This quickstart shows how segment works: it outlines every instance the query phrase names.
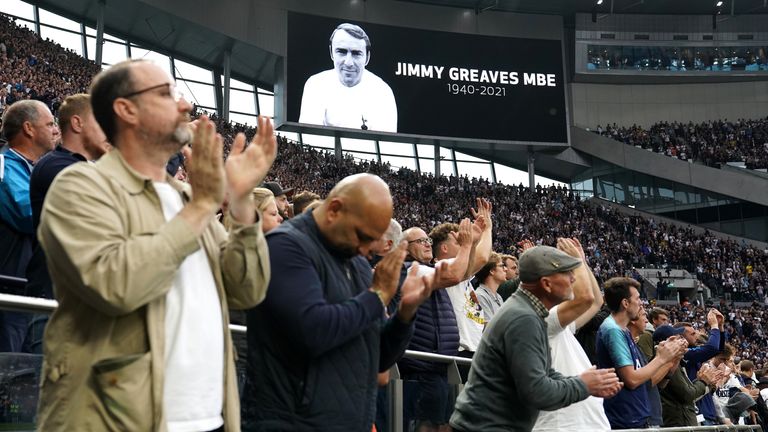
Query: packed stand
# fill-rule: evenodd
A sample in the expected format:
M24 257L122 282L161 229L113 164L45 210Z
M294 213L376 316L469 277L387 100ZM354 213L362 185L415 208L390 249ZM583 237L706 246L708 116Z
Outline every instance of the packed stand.
M696 424L694 401L652 390L663 380L692 388L703 396L725 385L725 401L719 414L702 409L706 421L739 422L745 410L753 423L761 421L754 386L743 379L731 387L721 383L727 374L726 332L746 338L745 327L759 320L759 314L725 316L716 310L694 311L687 323L654 323L649 336L637 281L624 277L636 264L694 267L694 251L705 251L713 259L699 270L718 274L747 280L741 286L762 294L765 252L584 202L565 188L526 188L461 177L437 177L318 151L275 137L269 119L259 118L259 129L218 123L226 145L205 116L190 125L186 115L193 107L179 95L166 71L147 61L125 61L96 76L86 102L58 127L47 105L34 101L17 102L7 111L4 126L18 191L8 198L27 208L38 171L54 156L71 168L49 174L43 207L37 230L25 230L46 259L59 306L46 326L37 427L46 430L108 429L113 430L371 430L381 411L387 369L397 361L410 376L403 405L416 430L488 430L492 428L548 431L569 420L568 430L594 431L627 426ZM448 396L447 370L405 362L403 350L432 344L435 352L472 358L472 367L460 371L466 385L454 405ZM229 323L230 309L245 310L248 335L245 387L237 388ZM312 213L291 211L288 195L303 196ZM579 346L576 332L592 334L593 348ZM647 355L636 346L643 337L653 339ZM500 291L507 282L515 285L505 301ZM19 134L17 124L29 125L33 134ZM543 421L540 412L556 411ZM590 368L593 355L601 369ZM738 374L751 370L745 362Z
M724 328L729 342L735 349L736 362L742 358L753 362L757 371L764 375L768 372L768 323L768 312L763 304L755 303L746 307L739 307L730 302L722 301L715 305L725 316L725 324ZM688 322L701 323L705 322L706 312L706 307L702 305L687 304L683 305L664 306L670 313L670 320L677 322Z
M740 119L734 122L726 119L701 123L658 122L647 129L640 126L620 127L615 124L604 127L598 125L594 132L621 142L685 161L697 162L712 167L719 168L729 162L743 162L747 169L768 169L768 119Z
M421 226L429 229L443 222L458 222L477 196L488 197L494 204L494 215L510 222L498 226L494 236L494 250L516 252L522 239L530 239L537 244L552 244L557 237L579 236L589 254L591 263L600 282L618 274L630 274L635 267L680 268L687 270L712 289L715 295L727 294L737 301L765 301L768 261L767 252L740 242L722 239L709 232L697 235L692 228L679 227L639 216L629 216L606 205L590 203L563 187L537 187L535 193L523 185L511 186L474 178L421 174L406 168L394 170L389 164L372 161L357 161L347 154L340 160L330 152L303 146L281 137L281 146L274 166L268 177L299 190L310 190L324 196L338 180L353 173L368 172L381 176L390 185L395 203L395 218L405 226ZM250 136L254 133L253 129L239 125L238 129Z
M86 92L94 76L101 69L98 65L48 39L43 39L30 29L16 25L12 19L0 13L0 85L0 113L9 105L17 100L32 99L44 102L55 115L65 96Z

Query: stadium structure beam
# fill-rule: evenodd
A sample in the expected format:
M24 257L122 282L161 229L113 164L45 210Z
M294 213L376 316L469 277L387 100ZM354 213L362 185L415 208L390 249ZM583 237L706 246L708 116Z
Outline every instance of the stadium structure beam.
M222 117L226 123L229 121L230 107L230 88L231 66L231 50L227 49L224 53L223 70L224 74L222 108Z
M529 149L528 156L528 175L529 187L531 192L535 192L535 153Z
M103 54L104 36L104 16L105 10L106 0L98 0L97 24L96 47L95 60L96 64L100 66L102 63Z
M417 173L421 175L421 169L419 157L418 147L416 143L412 143L413 148L413 152L415 161L415 165ZM378 145L378 141L377 139L377 143Z
M214 95L216 108L216 112L218 117L223 118L223 87L221 77L223 74L223 69L217 68L212 71L214 87Z
M435 166L434 169L436 179L440 176L441 172L440 167L441 169L440 158L440 147L439 145L436 141L434 144L434 162Z
M453 169L455 176L458 178L460 174L459 173L455 149L451 147L451 153Z

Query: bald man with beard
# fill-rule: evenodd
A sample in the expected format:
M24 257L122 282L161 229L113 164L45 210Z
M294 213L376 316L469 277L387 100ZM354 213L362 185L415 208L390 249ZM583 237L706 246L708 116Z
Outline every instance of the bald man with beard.
M396 292L401 268L406 254L405 243L400 244L379 263L373 274L366 259L372 245L388 228L392 214L392 200L388 186L377 175L359 174L345 178L337 184L318 208L289 220L267 235L273 277L264 303L248 312L248 361L246 386L243 396L243 430L342 431L370 431L374 421L378 372L387 370L404 351L413 331L413 319L418 307L430 294L431 277L417 276L418 264L412 267L401 288L401 299L393 316L386 318L385 309Z

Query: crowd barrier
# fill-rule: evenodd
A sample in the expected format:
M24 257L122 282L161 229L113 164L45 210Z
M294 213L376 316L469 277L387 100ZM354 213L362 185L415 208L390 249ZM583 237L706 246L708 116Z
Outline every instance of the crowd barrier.
M706 426L684 427L656 428L651 431L674 432L703 432L708 431L717 432L724 431L722 432L731 431L751 431L762 432L761 426L755 425L733 425L729 426L723 425L719 425L715 426ZM626 430L622 430L622 432L648 432L650 429L628 429Z
M42 355L15 353L0 353L0 430L33 431L38 395L38 386L42 364ZM403 383L396 365L390 369L390 380L387 386L388 428L382 432L403 432ZM453 400L462 391L463 383L457 365L471 365L471 359L410 350L406 350L404 357L448 364L448 382L451 388L451 396ZM0 293L0 310L9 310L21 312L50 313L58 306L55 300L36 298ZM661 428L656 430L665 432L746 431L754 431L763 432L760 426L721 426ZM247 328L241 325L230 324L229 328L233 335L245 335ZM624 430L624 432L646 431L648 429ZM8 281L5 276L0 276L0 282Z

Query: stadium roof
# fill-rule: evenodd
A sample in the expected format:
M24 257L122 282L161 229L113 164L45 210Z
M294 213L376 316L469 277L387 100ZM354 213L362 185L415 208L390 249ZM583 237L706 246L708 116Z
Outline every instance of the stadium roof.
M591 13L598 0L400 0L410 2L473 9L479 11L486 10L538 14L545 14L569 16L578 13ZM599 12L606 13L611 12L619 14L657 14L680 15L709 15L715 11L716 0L604 0L599 7ZM731 7L735 15L754 14L768 14L768 0L723 0L722 13L731 13Z
M142 2L134 0L106 1L104 9L105 32L130 41L136 44L155 51L172 53L178 59L209 69L220 69L224 62L224 53L231 48L231 76L241 81L256 84L269 90L277 80L276 71L280 57L261 48L235 39ZM99 10L99 0L25 0L42 8L71 19L84 22L95 29Z

